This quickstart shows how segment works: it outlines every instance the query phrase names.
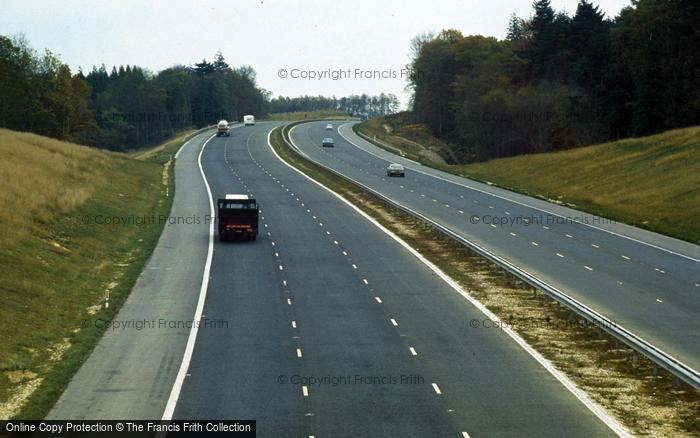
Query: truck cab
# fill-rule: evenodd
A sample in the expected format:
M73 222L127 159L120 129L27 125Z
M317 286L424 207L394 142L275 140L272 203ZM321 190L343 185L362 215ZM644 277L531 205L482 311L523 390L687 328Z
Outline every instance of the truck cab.
M251 240L255 240L258 233L258 224L259 208L255 198L249 195L241 194L226 194L224 198L219 198L217 202L218 210L218 227L219 237L221 241L238 239Z
M254 115L244 115L243 120L245 126L254 126L255 124L255 119Z
M230 129L227 121L226 120L222 120L218 122L217 127L217 131L216 135L217 137L222 136L226 136L226 137L230 136Z

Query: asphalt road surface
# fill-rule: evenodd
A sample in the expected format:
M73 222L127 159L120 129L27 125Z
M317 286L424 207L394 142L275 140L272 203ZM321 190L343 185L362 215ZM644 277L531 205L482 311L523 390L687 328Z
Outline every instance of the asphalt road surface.
M608 222L589 214L428 168L379 148L353 133L350 123L337 123L331 131L325 129L327 122L313 122L296 126L291 132L293 142L313 159L376 190L429 217L543 280L602 314L695 369L700 368L700 246L622 224ZM387 178L385 168L392 161L406 166L406 178ZM335 148L320 148L323 137L334 137Z
M496 328L473 327L472 320L484 321L485 315L405 247L343 201L282 163L268 146L267 135L275 123L260 123L252 127L236 127L229 138L196 137L183 148L176 165L176 188L173 215L201 218L195 223L167 227L152 258L117 319L125 321L151 318L185 322L193 320L204 279L209 280L199 327L189 362L184 360L190 330L185 327L117 330L108 332L52 411L50 418L125 419L158 419L170 408L174 419L256 419L259 436L457 436L613 436L616 424L566 387L567 381L549 370L505 332ZM214 242L210 270L207 264L210 223L207 187L200 173L198 157L201 150L201 167L214 199L228 193L253 193L261 207L260 234L256 242ZM176 377L182 368L186 373L179 384Z
M197 165L197 157L202 144L212 133L208 132L192 139L183 147L175 165L176 187L171 214L172 224L166 225L155 250L127 300L113 321L100 321L88 320L90 324L111 325L86 362L74 377L65 392L48 415L48 419L157 419L161 417L183 355L189 329L184 323L191 322L199 292L206 259L208 227L203 220L196 224L188 218L205 218L209 213L204 184Z
M272 124L236 129L230 138L211 139L201 158L214 199L228 193L252 192L262 208L261 234L255 243L216 243L204 313L208 318L227 322L225 328L200 329L188 373L177 402L173 418L256 418L261 436L425 436L548 435L586 436L611 434L606 425L514 341L497 329L470 328L471 319L483 319L483 315L406 249L342 201L280 162L268 147L267 136Z

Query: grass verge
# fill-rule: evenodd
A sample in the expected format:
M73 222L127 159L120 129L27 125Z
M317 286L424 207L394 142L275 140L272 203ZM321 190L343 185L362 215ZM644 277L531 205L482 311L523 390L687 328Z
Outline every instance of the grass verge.
M164 224L157 218L169 215L172 200L174 177L171 157L188 137L180 136L139 159L55 140L31 134L0 130L0 153L5 158L0 164L0 174L5 182L0 192L0 198L6 207L0 215L1 228L11 231L0 237L0 295L4 304L0 309L0 332L4 340L0 345L0 418L40 419L44 417L103 334L104 329L83 323L88 320L109 320L114 316L129 293L157 242ZM134 224L138 220L151 217L157 220Z
M320 182L357 206L407 242L452 278L518 333L532 346L634 433L661 436L696 436L700 431L700 394L684 385L677 387L674 377L662 370L656 370L651 362L640 358L633 360L632 350L622 345L542 295L533 295L531 290L507 277L493 265L454 240L447 237L430 226L397 209L352 183L303 158L284 142L282 130L278 128L271 134L271 143L277 153L286 161L312 178ZM479 329L498 329L485 327L490 321L481 321Z
M456 161L452 152L453 146L436 138L429 133L425 125L414 123L411 119L410 113L402 112L391 116L372 118L360 124L353 126L353 130L368 136L370 141L392 153L396 153L396 149L400 150L406 157L419 162L426 162L440 164L452 163Z
M700 214L700 126L674 130L648 137L634 138L562 151L518 156L464 165L449 165L416 152L415 147L386 132L380 118L354 126L355 130L386 143L405 152L409 158L431 167L573 208L695 243L700 245L700 223L697 219ZM415 142L430 142L424 134L415 138ZM412 131L406 131L403 136L410 136ZM384 147L380 142L374 142L377 146Z

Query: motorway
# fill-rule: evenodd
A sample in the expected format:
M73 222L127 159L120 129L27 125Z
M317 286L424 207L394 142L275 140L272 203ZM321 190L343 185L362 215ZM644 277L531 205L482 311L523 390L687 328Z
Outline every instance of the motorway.
M484 247L602 314L697 370L700 366L700 246L622 224L605 221L589 214L426 167L386 151L356 135L352 130L352 123L342 123L331 131L325 130L326 122L312 122L295 126L290 133L293 143L312 159L376 190L396 201L436 221L462 236ZM390 162L398 162L406 167L406 178L387 178L384 170ZM321 139L331 136L335 139L335 148L321 148Z
M210 323L200 326L190 352L186 344L191 331L180 328L110 331L75 377L49 417L54 418L161 418L190 419L256 419L260 436L455 436L605 436L624 431L595 405L569 387L570 383L502 330L469 327L472 319L484 320L484 314L408 248L342 200L284 164L273 153L266 138L276 123L259 123L253 127L236 127L229 138L196 137L184 147L177 161L174 213L207 216L208 186L214 199L227 193L253 193L261 207L261 234L256 242L236 243L214 241L210 266L207 262L211 228L207 223L167 228L153 256L118 319L158 317L191 319L197 310ZM202 180L197 181L201 153Z

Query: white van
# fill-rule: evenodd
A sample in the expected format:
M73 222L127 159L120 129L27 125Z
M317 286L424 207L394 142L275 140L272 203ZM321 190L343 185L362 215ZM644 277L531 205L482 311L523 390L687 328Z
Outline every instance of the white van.
M245 126L254 125L255 125L255 119L253 115L244 115L243 120Z

